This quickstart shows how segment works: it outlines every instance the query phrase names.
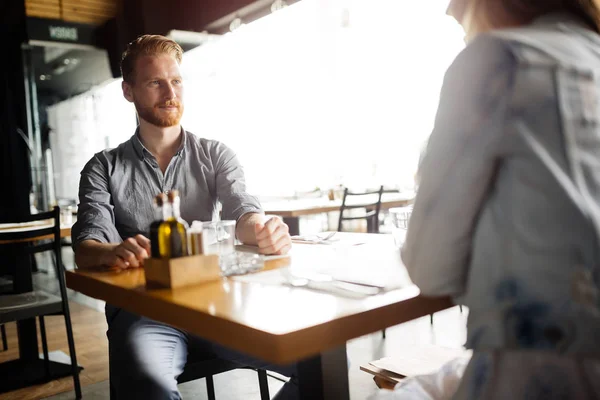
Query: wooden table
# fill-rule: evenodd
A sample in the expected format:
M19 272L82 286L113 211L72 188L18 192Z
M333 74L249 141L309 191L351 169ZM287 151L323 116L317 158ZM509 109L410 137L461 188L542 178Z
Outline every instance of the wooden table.
M19 359L2 363L0 367L0 376L3 376L2 382L8 385L9 391L19 387L24 387L47 381L44 368L43 361L39 357L39 352L36 322L34 318L17 321L17 331L19 347ZM16 268L13 278L14 293L24 293L33 291L33 285L31 261L30 256L21 258L17 261L21 268ZM5 232L13 232L47 228L52 227L52 222L45 224L0 224L0 231ZM71 365L59 362L51 361L51 380L71 375ZM18 244L26 245L27 243L46 239L51 239L54 235L44 235L16 241L0 240L0 245L13 244ZM61 238L69 237L71 233L71 226L61 226ZM5 386L0 384L0 389Z
M403 287L365 298L351 298L260 280L267 273L237 278L229 278L196 286L178 289L146 289L143 269L133 269L120 272L97 269L87 270L67 271L67 287L135 313L173 325L214 342L276 364L299 362L299 385L303 399L349 399L346 346L348 340L451 307L452 303L449 298L434 299L421 297L417 288L406 279ZM316 245L294 245L291 255L291 268L309 268L325 260L334 260L338 252L345 262L352 262L354 267L373 268L375 263L394 269L403 277L406 273L390 235L342 234L346 238L363 238L367 244L349 247ZM266 268L276 269L290 263L288 259L266 261Z
M10 232L25 231L49 228L53 226L51 222L45 224L0 224L0 230L3 232ZM4 240L0 240L0 244L7 244L23 242L30 242L53 238L53 234L49 234L51 235L38 236L31 238L21 240L11 241ZM61 238L71 237L71 226L67 225L61 225Z
M282 217L285 223L289 226L291 235L299 235L299 217L304 216L330 212L339 211L342 204L341 200L331 200L325 198L298 199L262 202L263 211L267 214L277 215ZM381 209L385 210L396 207L402 207L412 204L415 196L414 192L408 192L404 193L383 193L382 198ZM350 203L349 204L356 205L361 203Z

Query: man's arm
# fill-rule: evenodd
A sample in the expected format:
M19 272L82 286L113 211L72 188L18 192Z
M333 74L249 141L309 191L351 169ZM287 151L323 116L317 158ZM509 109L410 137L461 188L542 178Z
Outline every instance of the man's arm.
M75 261L78 267L84 269L101 266L108 266L113 265L113 260L111 260L111 254L117 246L117 244L100 243L100 242L93 240L85 240L80 242L75 251ZM124 265L122 266L115 262L115 266L124 267Z
M239 240L243 243L249 245L257 245L257 241L255 231L255 224L262 224L265 218L263 214L257 213L247 213L241 217L238 221L236 225L236 235Z
M260 254L273 254L277 255L286 254L291 248L291 240L288 226L278 217L271 217L265 224L265 215L257 213L247 213L238 220L236 227L236 234L239 240L245 244L258 246Z
M80 242L75 253L75 261L79 268L85 269L100 266L109 266L123 269L130 268L136 268L143 265L143 260L149 257L150 253L150 240L141 235L137 235L118 244L101 243L95 240L85 240Z
M100 266L111 266L121 268L140 267L142 260L150 255L150 247L149 240L141 235L123 241L115 226L113 208L111 200L111 192L109 188L107 167L108 161L105 154L99 153L90 160L82 170L79 189L79 197L78 218L72 230L73 246L76 264L81 269Z

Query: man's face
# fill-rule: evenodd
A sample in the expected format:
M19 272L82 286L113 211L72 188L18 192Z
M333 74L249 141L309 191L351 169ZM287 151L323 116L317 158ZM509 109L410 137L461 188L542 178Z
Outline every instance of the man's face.
M136 60L133 83L122 82L123 92L126 99L134 104L140 118L158 127L169 127L179 125L184 110L183 101L183 84L178 64L174 57L167 54L155 56L142 56Z

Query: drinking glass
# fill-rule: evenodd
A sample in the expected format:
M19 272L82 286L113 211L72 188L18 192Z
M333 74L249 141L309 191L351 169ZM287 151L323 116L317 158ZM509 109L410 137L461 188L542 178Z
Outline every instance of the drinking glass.
M205 255L216 254L220 256L235 253L235 229L236 221L230 220L226 220L222 221L202 222L202 233L203 251Z
M395 245L400 248L403 244L405 240L408 227L408 223L412 212L412 206L408 206L404 207L392 208L389 211L392 221L392 233L394 240Z
M63 226L69 226L69 227L73 225L73 207L71 206L67 206L65 207L61 207L60 210L60 224Z

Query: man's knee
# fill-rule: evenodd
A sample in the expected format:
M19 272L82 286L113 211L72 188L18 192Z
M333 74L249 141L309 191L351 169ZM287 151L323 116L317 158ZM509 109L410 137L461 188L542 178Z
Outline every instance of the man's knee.
M111 393L115 394L117 398L128 398L171 399L180 399L177 389L177 378L182 371L186 361L187 353L187 341L183 334L174 328L145 319L138 319L132 320L117 320L112 323L109 330L109 357L111 384Z

